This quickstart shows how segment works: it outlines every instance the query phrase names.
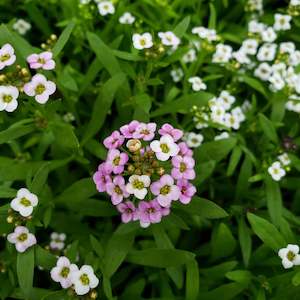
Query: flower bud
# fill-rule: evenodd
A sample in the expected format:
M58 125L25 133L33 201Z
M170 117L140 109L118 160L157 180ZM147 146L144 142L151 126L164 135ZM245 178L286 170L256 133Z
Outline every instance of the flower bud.
M159 167L156 171L158 175L162 176L163 174L164 176L165 171L166 170L162 167Z
M11 215L9 215L6 220L7 220L7 223L12 224L14 220L14 217Z
M90 299L97 299L98 294L97 293L97 292L93 290L92 292L91 290L89 297L90 295Z
M126 144L126 145L130 152L136 152L141 149L141 147L142 145L140 140L136 139L130 139Z

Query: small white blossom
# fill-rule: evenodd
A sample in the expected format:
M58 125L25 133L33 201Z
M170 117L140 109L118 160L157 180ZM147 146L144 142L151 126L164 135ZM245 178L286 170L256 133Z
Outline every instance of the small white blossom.
M176 49L180 43L180 39L172 32L170 31L166 31L168 32L159 32L158 35L161 40L162 44L166 46L172 46L174 50L175 49Z
M285 170L282 167L280 162L279 161L275 161L268 169L268 172L271 176L273 180L278 181L280 181L282 177L284 177L286 174Z
M268 28L264 30L261 34L262 40L265 42L271 43L275 41L277 37L277 35L273 28L272 27L268 27Z
M216 51L213 56L212 61L212 62L217 63L228 63L232 56L232 47L228 45L222 44L218 44L216 47Z
M291 0L290 3L291 6L296 6L300 5L300 0Z
M269 82L271 83L271 87L273 91L278 91L283 89L285 85L285 83L281 75L277 72L276 73L272 73L274 74L269 78Z
M38 197L27 189L26 188L22 188L18 190L16 198L13 199L10 204L11 208L16 211L19 212L20 216L27 217L31 215L33 211L33 209L38 203Z
M206 85L200 77L196 76L192 77L191 76L188 80L188 82L192 84L192 89L195 91L206 90L207 86Z
M292 42L284 42L280 43L279 51L282 53L286 53L293 54L296 49L296 47L294 43Z
M10 86L0 86L0 111L14 112L13 111L17 109L18 104L17 97L18 99L19 93L19 92L17 88L9 85Z
M99 283L99 279L95 276L94 271L92 267L88 265L83 265L80 269L71 273L71 277L74 288L77 295L83 295L87 294L90 290L95 288L97 287Z
M291 162L291 161L287 153L282 153L284 154L279 155L278 158L282 165L285 166L289 165Z
M282 260L282 264L285 269L291 268L295 265L300 265L300 258L299 251L299 247L298 245L288 244L286 248L283 248L279 250L278 255Z
M56 250L63 250L65 246L66 234L62 233L53 232L50 237L51 238L50 247L51 249Z
M226 132L222 132L221 134L215 136L214 140L217 140L215 141L220 140L226 139L230 137L229 133L225 131Z
M151 48L153 45L152 37L150 33L146 32L147 33L139 34L133 34L132 38L133 42L134 49L135 48L139 50Z
M160 140L155 140L150 143L150 147L152 151L154 151L156 156L158 160L162 161L166 161L171 157L173 157L177 155L179 151L179 146L175 143L173 138L169 135L165 135L160 138Z
M13 64L15 62L16 58L14 51L14 49L11 45L7 43L8 44L3 45L0 49L0 70L1 70L7 66L9 66Z
M109 14L114 14L115 12L115 8L112 2L108 1L100 1L102 2L98 3L98 8L100 15L105 16Z
M226 113L224 117L224 125L229 128L234 128L232 129L238 130L240 126L240 124L239 117L237 115L230 113Z
M186 134L185 139L188 146L192 148L196 148L200 146L202 143L204 139L203 135L201 134L197 134L193 132L190 132Z
M122 24L133 24L135 22L135 18L130 12L126 12L119 18L119 22Z
M50 270L51 277L55 282L59 282L64 289L71 287L72 283L72 273L76 271L78 271L78 267L74 264L71 264L68 258L63 256L58 258L57 262L55 267Z
M265 43L267 44L263 44L260 48L257 55L257 59L260 61L270 61L274 60L276 54L276 50L277 46L276 44Z
M197 58L196 54L196 50L192 48L193 49L189 49L189 51L183 55L182 59L184 63L189 63L194 62Z
M248 31L252 33L259 33L259 34L263 32L264 31L266 27L265 24L258 22L255 20L251 20L248 24Z
M7 239L10 243L15 244L16 250L21 253L25 252L28 248L36 244L37 241L36 240L35 236L29 232L29 231L26 227L22 226L17 226L12 234L8 234Z
M291 25L290 22L292 19L293 18L289 15L285 15L277 13L277 14L274 15L275 21L273 28L277 31L283 30L287 30L291 29Z
M147 187L149 187L151 182L150 177L147 175L140 175L142 176L137 175L133 175L129 177L129 182L126 186L126 191L130 194L132 194L137 198L141 200L143 200L147 194L148 190L147 191Z
M253 39L247 39L243 41L242 45L241 49L242 48L245 53L251 55L255 55L257 52L258 44L257 40Z
M270 65L269 64L264 62L265 63L261 63L256 69L255 68L254 75L264 81L268 81L272 73L272 69Z
M226 110L230 109L232 105L236 100L236 98L227 91L225 90L223 90L220 94L218 98L216 100L217 104L219 104L224 107L225 111Z
M14 26L12 26L15 31L16 31L21 35L25 35L31 28L31 24L22 19L18 19L13 25Z
M183 78L184 74L182 69L180 68L175 69L171 70L170 74L174 82L178 82Z

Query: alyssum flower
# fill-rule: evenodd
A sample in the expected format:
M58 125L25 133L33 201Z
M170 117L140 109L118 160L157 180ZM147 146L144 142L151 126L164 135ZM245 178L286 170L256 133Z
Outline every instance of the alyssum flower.
M18 212L21 216L26 217L30 216L32 214L33 210L34 207L37 206L38 202L38 197L27 189L26 188L22 188L17 192L17 196L11 201L10 205L12 209Z
M110 195L112 203L122 215L122 220L124 223L139 220L142 227L146 227L153 223L159 223L163 217L169 214L173 201L179 201L185 204L189 203L196 192L196 188L189 181L195 179L195 173L194 168L195 162L192 157L193 153L186 143L180 140L183 136L183 132L169 124L165 124L159 129L155 123L143 123L135 120L115 131L108 137L104 141L104 145L109 151L105 162L101 163L93 177L95 183L98 191L105 192Z
M36 240L35 236L31 233L29 231L26 227L22 226L17 226L12 234L8 234L7 239L10 243L15 244L16 250L21 253L24 252L30 247L36 244L37 241Z

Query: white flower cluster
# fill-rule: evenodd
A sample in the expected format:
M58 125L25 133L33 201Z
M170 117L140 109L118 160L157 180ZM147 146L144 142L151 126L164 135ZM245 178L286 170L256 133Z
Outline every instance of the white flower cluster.
M240 128L240 124L245 120L245 115L241 107L237 106L233 108L232 107L236 100L236 98L227 91L223 90L217 98L214 98L209 101L209 112L204 112L206 111L201 112L200 116L195 116L194 120L196 124L196 128L199 129L205 128L209 126L209 122L212 122L218 125L221 125L221 130L224 126L230 129L238 130Z
M194 27L192 30L192 33L198 35L200 39L205 40L209 42L213 42L219 40L220 38L217 34L215 29L209 29L202 26L198 27Z
M289 166L291 162L289 157L287 153L284 153L278 156L278 160L272 163L272 165L268 168L268 172L272 178L272 179L276 181L280 181L286 174L286 172L285 167Z
M72 287L77 295L81 296L86 294L92 289L96 288L99 283L99 279L95 276L93 268L89 265L84 265L79 269L77 265L71 264L70 260L66 257L63 256L58 258L56 266L52 269L50 273L53 280L61 284L62 288L67 289Z

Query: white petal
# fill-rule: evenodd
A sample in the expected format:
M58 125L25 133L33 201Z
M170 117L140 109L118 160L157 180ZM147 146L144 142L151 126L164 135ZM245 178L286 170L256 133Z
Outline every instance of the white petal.
M167 161L169 159L170 155L169 153L157 152L156 155L157 159L161 161Z
M286 258L287 254L289 251L287 248L283 248L278 251L278 256L282 259Z
M144 199L147 193L147 189L145 188L144 188L140 190L135 189L134 192L134 196L139 199L142 200Z
M82 285L78 280L75 284L75 291L77 295L84 295L88 293L90 289L89 285Z
M140 179L144 184L145 187L149 187L151 182L150 177L147 175L142 175L141 174Z
M299 252L299 246L298 245L288 244L287 249L293 252L294 254L298 254Z
M282 261L282 264L285 269L287 269L293 267L293 263L289 260L286 258L285 257Z
M20 215L24 216L22 217L27 217L31 215L33 211L33 207L31 206L27 206L29 207L22 206L19 211Z
M155 152L161 152L160 143L158 140L155 140L150 143L150 148Z

